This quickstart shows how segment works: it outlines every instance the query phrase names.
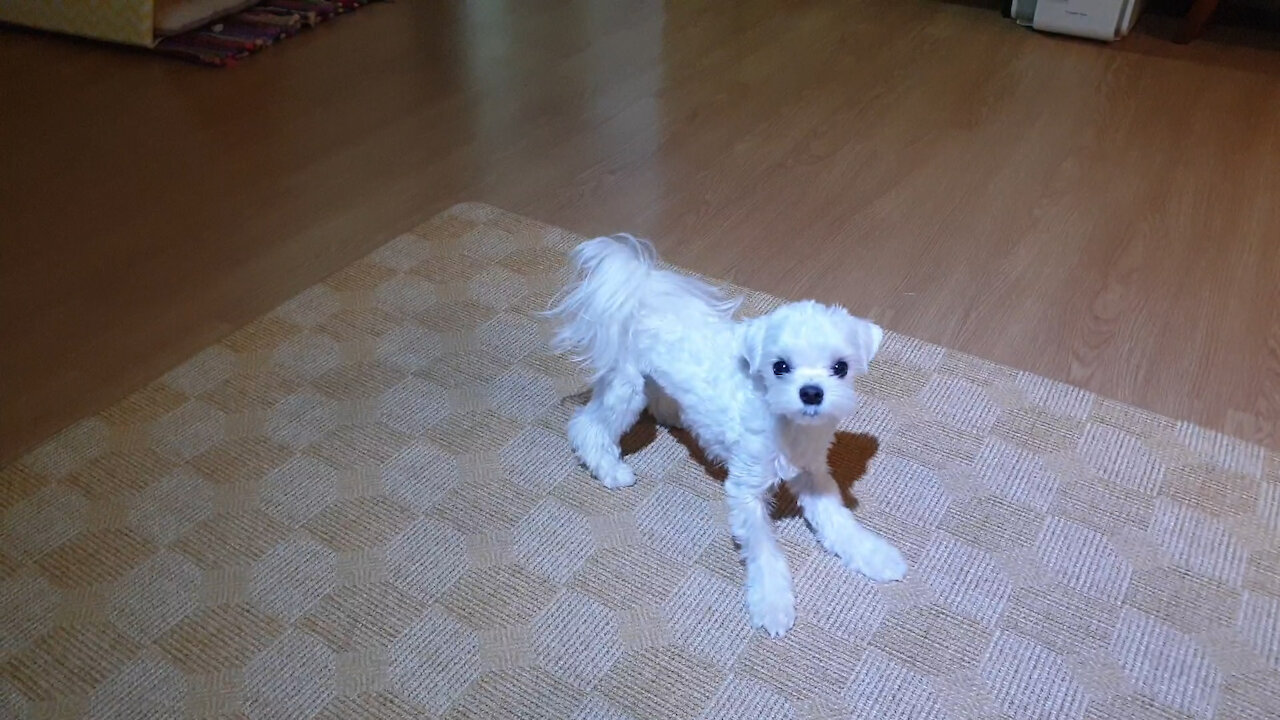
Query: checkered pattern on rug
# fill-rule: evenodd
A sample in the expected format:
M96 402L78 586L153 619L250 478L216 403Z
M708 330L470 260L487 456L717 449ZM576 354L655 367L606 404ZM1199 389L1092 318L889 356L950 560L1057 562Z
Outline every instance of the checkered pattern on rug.
M821 551L785 501L778 529L795 575L799 621L783 640L751 631L743 605L742 573L725 525L719 484L679 437L643 424L626 439L640 482L630 489L607 491L577 466L562 433L585 387L572 366L547 352L534 316L558 290L573 235L478 204L456 207L307 291L98 416L84 420L2 472L0 568L0 716L22 718L972 718L1263 718L1280 713L1280 457L1254 446L892 333L863 386L866 404L845 426L831 455L836 476L854 484L859 517L903 548L911 567L904 583L873 586ZM763 311L778 301L750 292L749 309Z

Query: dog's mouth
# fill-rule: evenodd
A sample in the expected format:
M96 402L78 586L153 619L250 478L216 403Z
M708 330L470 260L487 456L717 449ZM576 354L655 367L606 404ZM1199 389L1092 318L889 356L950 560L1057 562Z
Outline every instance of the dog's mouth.
M805 406L795 409L790 415L794 422L801 424L820 424L830 422L852 413L853 409L847 409L842 405L835 405L828 403L822 403L821 405Z
M801 421L816 421L821 418L824 414L820 406L806 406L797 411L797 419Z

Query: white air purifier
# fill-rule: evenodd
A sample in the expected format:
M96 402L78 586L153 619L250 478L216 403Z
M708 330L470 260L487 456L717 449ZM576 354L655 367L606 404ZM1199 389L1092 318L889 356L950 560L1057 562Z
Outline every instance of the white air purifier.
M1013 19L1019 24L1040 31L1106 41L1118 40L1128 34L1134 25L1140 12L1144 0L1008 0L1004 9L1006 16Z

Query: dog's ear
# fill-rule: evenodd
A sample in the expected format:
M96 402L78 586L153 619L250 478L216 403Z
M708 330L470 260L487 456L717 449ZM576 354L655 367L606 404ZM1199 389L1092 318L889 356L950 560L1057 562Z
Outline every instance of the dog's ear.
M884 333L883 329L870 321L851 316L850 344L857 350L859 356L854 369L857 374L864 374L868 372L870 363L879 350L883 341Z
M757 317L742 321L739 326L740 347L739 351L751 374L757 374L766 361L764 357L764 344L767 322L766 317Z
M884 330L871 321L852 315L844 306L832 306L831 311L843 325L848 345L853 351L853 357L847 358L855 375L866 374L869 370L870 363L879 350L883 340Z

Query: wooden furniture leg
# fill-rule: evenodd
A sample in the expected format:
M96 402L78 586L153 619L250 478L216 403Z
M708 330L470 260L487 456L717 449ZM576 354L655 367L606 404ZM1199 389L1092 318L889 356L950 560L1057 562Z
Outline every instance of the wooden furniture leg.
M1220 0L1194 0L1175 39L1179 43L1189 43L1199 37L1205 24L1217 9Z

